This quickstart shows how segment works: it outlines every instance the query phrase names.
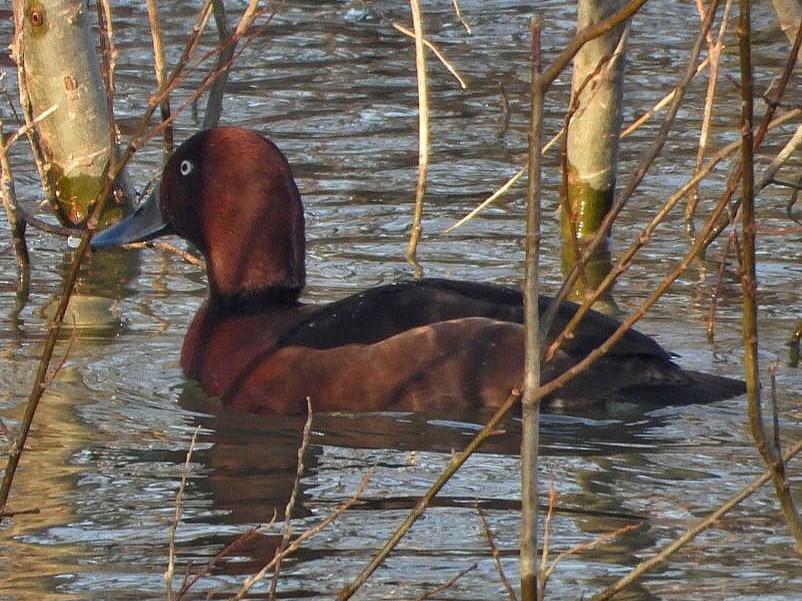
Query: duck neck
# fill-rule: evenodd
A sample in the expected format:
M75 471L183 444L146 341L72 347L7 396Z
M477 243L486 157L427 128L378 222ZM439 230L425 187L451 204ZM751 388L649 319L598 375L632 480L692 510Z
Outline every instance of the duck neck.
M224 295L217 292L210 292L207 305L209 311L213 314L238 315L245 315L275 308L291 308L299 305L298 298L301 292L301 287L273 286L265 289L244 291L233 295Z

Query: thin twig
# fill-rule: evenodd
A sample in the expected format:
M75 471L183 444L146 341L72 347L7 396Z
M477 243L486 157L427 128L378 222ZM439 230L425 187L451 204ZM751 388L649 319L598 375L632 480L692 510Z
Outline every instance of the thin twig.
M710 309L708 317L706 332L708 342L712 344L715 339L715 319L719 301L724 286L724 282L729 254L735 243L737 237L735 231L732 231L728 237L723 252L717 275L714 289L711 295Z
M651 108L625 128L621 135L622 139L630 135L664 108L672 101L677 91L677 86L665 95ZM710 57L705 57L696 68L695 75L697 75L710 65Z
M494 436L499 425L509 412L520 400L520 391L516 388L488 421L482 429L468 444L462 452L452 456L451 460L437 479L418 501L410 513L357 577L342 589L337 596L337 601L344 601L350 598L367 580L406 534L412 526L425 512L430 503L442 488L467 460L489 437Z
M123 246L126 248L147 248L154 249L176 255L188 263L200 267L205 267L205 262L202 257L199 257L189 252L178 247L171 243L159 241L149 241L141 243L132 243Z
M459 73L451 62L445 56L439 48L427 39L423 37L423 44L430 49L446 68L458 81L462 89L467 89L467 82ZM392 25L395 29L410 37L415 38L415 32L397 22L393 22Z
M531 22L530 123L528 138L528 183L526 199L525 248L523 302L524 344L525 350L522 399L521 480L521 504L520 563L521 601L535 601L537 597L537 544L538 484L537 480L540 418L540 400L537 391L541 383L541 330L539 314L539 273L541 229L541 155L540 150L543 127L545 96L549 85L541 77L541 55L540 24L537 19Z
M493 537L493 535L483 509L478 504L476 508L482 525L483 531L488 544L495 567L503 586L507 592L510 601L517 601L517 596L504 571L501 561L501 555Z
M488 206L506 194L528 171L528 160L526 165L512 176L487 198L454 224L445 229L443 233L448 234L462 226L474 218ZM541 149L541 154L545 154L549 150L561 139L566 129L563 126Z
M763 474L748 485L705 518L700 520L657 554L639 564L625 576L592 597L590 601L606 601L631 584L647 572L663 564L673 555L703 532L711 528L725 515L758 490L772 478L771 470L766 469ZM798 441L785 453L783 460L788 461L802 451L802 441Z
M796 154L799 147L802 143L802 124L796 130L793 135L765 169L760 181L756 186L756 191L758 193L771 183L775 183L775 177L780 168L787 163L790 158Z
M264 579L265 575L274 567L277 561L297 551L304 542L327 527L337 519L346 511L351 507L358 502L366 487L371 478L372 474L368 474L362 480L357 490L351 498L341 504L323 520L314 526L306 530L290 543L281 555L275 557L256 574L246 579L241 588L231 600L236 601L242 599L254 585Z
M16 196L13 178L6 150L7 146L3 129L3 123L0 119L0 193L11 231L17 269L17 299L27 300L30 287L30 262L25 234L26 228L26 223L20 214Z
M164 53L163 42L158 10L155 0L146 0L146 3L150 27L153 51L155 76L158 89L162 89L165 85L166 73L167 73L164 61ZM172 152L173 148L173 129L169 127L164 130L163 149L163 156L166 160ZM167 120L171 117L171 112L169 95L165 95L159 104L162 122Z
M551 534L553 519L556 508L557 500L559 496L552 483L549 490L549 496L548 505L544 521L543 534L543 541L539 577L539 584L538 599L544 599L545 590L549 574L549 561Z
M739 44L742 90L741 105L742 109L741 132L742 143L741 164L742 178L741 199L743 252L743 267L742 276L744 365L747 387L748 412L750 429L756 446L772 475L776 493L790 531L795 540L797 553L802 553L802 519L794 502L781 452L772 445L763 420L760 391L758 350L756 238L755 223L754 153L753 74L751 28L751 1L740 0ZM797 36L794 52L798 52L801 38Z
M518 171L501 186L498 190L472 210L468 214L446 229L443 233L450 233L471 220L488 206L507 193L517 181L523 177L527 172L528 168L528 163L527 166Z
M461 11L458 0L452 0L452 4L456 14L457 18L462 25L465 29L468 35L472 35L472 30L470 26L467 22L463 17Z
M478 564L474 563L456 574L446 582L429 591L423 593L415 598L415 601L425 601L433 596L443 592L453 587L457 582L459 580L469 573L477 568Z
M1 512L0 513L0 519L4 519L20 515L37 515L41 513L41 509L37 507L34 508L17 510L9 510L7 509Z
M695 162L696 170L700 167L704 160L708 142L713 113L713 105L717 87L721 53L724 46L724 39L729 15L732 5L732 0L727 0L724 8L718 33L715 40L708 31L707 37L708 45L708 56L710 64L703 116ZM693 218L701 196L700 189L698 185L693 191L689 198L685 213L687 235L692 238L694 234L694 225ZM701 0L697 0L697 9L703 21L707 9L702 5Z
M194 575L186 575L181 587L175 596L176 601L182 600L195 584L211 572L212 569L223 559L260 533L261 527L252 527L227 544Z
M290 497L285 507L284 524L281 541L275 552L276 560L270 587L269 600L274 601L276 596L276 592L281 565L281 558L289 543L292 533L292 514L296 505L301 489L301 481L304 470L304 458L308 448L313 417L311 401L307 396L307 418L303 428L301 441L297 453L296 472Z
M168 533L168 556L167 567L164 574L166 588L166 592L168 601L174 601L173 580L175 568L175 542L178 526L182 518L183 512L183 498L190 470L190 463L195 447L198 435L201 427L197 427L193 433L182 470L179 487L176 493L175 504L175 512Z
M545 594L548 581L561 562L568 557L586 552L617 538L628 532L641 528L642 524L631 524L620 528L610 533L599 535L593 540L575 545L566 550L559 553L553 560L549 561L550 546L549 541L553 516L556 510L558 495L555 489L550 489L548 510L544 526L544 542L542 550L538 600L545 600Z
M550 490L548 508L544 525L544 537L539 578L538 600L543 601L545 598L547 583L561 561L568 557L586 552L600 545L617 538L630 531L641 528L641 524L633 524L622 527L610 533L600 535L593 540L575 545L557 555L553 560L549 562L551 525L556 508L558 493L552 486Z

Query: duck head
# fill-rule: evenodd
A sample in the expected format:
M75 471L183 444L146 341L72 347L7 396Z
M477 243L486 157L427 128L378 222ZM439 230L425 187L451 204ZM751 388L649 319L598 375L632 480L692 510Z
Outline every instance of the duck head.
M265 298L279 302L295 302L305 283L304 219L302 202L287 160L273 143L253 131L235 127L220 127L195 134L177 149L166 164L158 187L129 218L95 236L90 246L97 249L150 240L173 232L194 244L206 259L212 305L234 306Z

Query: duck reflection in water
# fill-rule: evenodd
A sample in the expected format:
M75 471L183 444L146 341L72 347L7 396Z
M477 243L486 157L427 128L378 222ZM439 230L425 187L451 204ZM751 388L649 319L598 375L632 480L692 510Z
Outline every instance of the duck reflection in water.
M303 472L292 514L295 535L324 518L354 493L362 477L375 471L380 492L371 484L350 512L361 512L370 523L384 523L382 516L413 509L439 461L446 462L453 449L463 448L489 418L488 410L469 410L446 413L335 413L314 415L312 433L303 460ZM189 381L180 398L180 405L195 416L209 445L201 445L192 460L203 465L206 476L195 480L191 493L196 503L211 502L215 512L202 518L214 527L257 526L277 518L278 522L245 540L214 571L226 574L252 574L272 559L281 541L285 507L295 486L297 457L305 416L296 415L277 420L267 415L251 415L225 407ZM648 464L646 457L672 441L661 436L661 427L672 418L673 411L645 412L642 405L625 407L616 418L601 408L585 409L584 415L546 414L541 423L541 456L586 457L589 466L606 457L630 457L630 462ZM615 482L600 492L595 489L603 475L588 466L587 482L559 503L559 513L575 523L574 529L595 535L642 521L644 517L623 511L627 498L616 492ZM499 475L499 457L515 458L520 450L520 419L511 416L483 446L473 467L468 467L467 478L472 479L485 468ZM521 512L518 494L507 496L479 487L466 498L462 486L452 490L445 490L433 500L432 507L483 508L488 511ZM653 535L646 530L620 540L610 561L631 563L637 553L654 544ZM294 561L315 560L323 551L314 542L294 556ZM207 535L200 541L219 550L239 537L226 534L211 540ZM370 545L378 544L389 532L364 534ZM197 540L189 545L190 555L197 546ZM439 457L426 457L432 451Z

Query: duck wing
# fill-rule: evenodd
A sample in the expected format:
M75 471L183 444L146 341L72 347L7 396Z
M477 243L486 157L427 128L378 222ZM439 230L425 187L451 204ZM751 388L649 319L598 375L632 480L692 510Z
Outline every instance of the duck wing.
M520 290L500 285L431 278L427 278L376 287L333 303L301 313L302 317L281 338L281 345L297 345L320 349L336 347L351 343L371 344L413 328L468 317L480 317L519 324L523 324L523 298ZM589 311L581 321L573 337L564 342L563 352L582 358L609 338L620 325L618 321L595 311ZM631 329L610 351L610 355L646 355L667 361L671 359L670 354L651 338ZM579 305L564 300L557 311L547 339L552 340L576 314ZM554 300L543 295L539 300L539 311L542 316Z

